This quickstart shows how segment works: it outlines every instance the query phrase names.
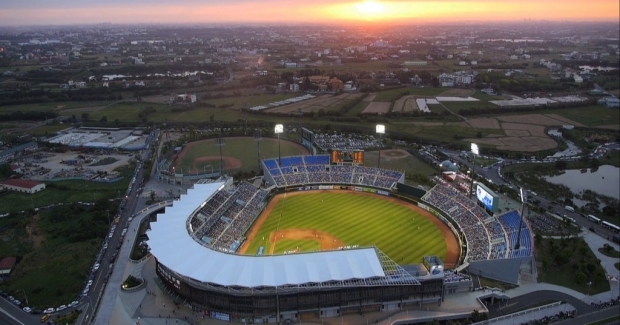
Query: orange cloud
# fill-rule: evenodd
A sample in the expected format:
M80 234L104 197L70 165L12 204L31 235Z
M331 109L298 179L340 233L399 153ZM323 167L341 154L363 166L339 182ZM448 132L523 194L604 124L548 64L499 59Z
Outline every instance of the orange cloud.
M344 2L330 2L266 0L262 1L201 4L185 4L181 1L179 5L158 4L148 5L124 5L90 6L56 9L27 9L11 8L0 11L0 24L60 24L109 22L118 23L201 23L256 22L263 23L294 22L307 23L371 21L389 22L394 21L412 23L434 21L489 21L530 19L535 20L576 20L581 21L596 20L619 21L619 6L617 0L593 0L589 1L551 0L492 1L486 0L461 1L457 0L388 1L370 0L371 5L364 5L368 0Z

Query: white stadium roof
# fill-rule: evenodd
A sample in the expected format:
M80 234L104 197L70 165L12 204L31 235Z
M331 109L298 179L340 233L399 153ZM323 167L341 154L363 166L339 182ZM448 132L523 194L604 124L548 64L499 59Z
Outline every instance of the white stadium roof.
M210 249L195 241L190 235L186 227L187 219L207 200L224 185L224 181L206 184L197 184L163 213L157 216L157 221L151 223L151 229L148 234L148 244L152 253L159 262L178 274L201 282L225 286L237 286L251 288L270 286L290 286L333 281L342 281L386 277L384 270L390 270L385 259L378 256L379 251L374 248L368 248L282 255L262 256L236 255Z

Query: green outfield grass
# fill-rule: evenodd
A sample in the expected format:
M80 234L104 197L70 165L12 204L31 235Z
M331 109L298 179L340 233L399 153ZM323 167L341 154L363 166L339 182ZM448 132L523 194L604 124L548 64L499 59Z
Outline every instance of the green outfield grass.
M225 138L225 144L222 148L222 155L225 157L233 157L240 160L242 165L240 169L230 170L231 172L258 170L257 151L257 144L254 138L244 137L237 137L235 138ZM215 171L219 170L219 163L220 149L215 144L215 139L194 143L182 160L178 161L176 168L177 172L187 173L192 167L194 159L202 157L213 156L219 157L215 161L197 162L194 167L200 172L209 171L212 164ZM264 138L260 142L260 159L278 157L278 139ZM310 153L298 144L293 142L281 139L280 142L280 153L282 157L307 154ZM227 169L225 164L225 171Z
M399 264L421 263L423 256L434 255L444 259L447 251L446 244L441 232L432 222L416 212L404 206L393 203L378 195L366 195L350 192L326 191L290 196L280 199L255 236L246 250L247 254L255 254L262 245L266 254L270 251L269 234L277 229L311 229L326 232L341 240L345 245L358 245L362 247L376 246ZM319 243L306 239L304 240L289 240L276 242L274 253L293 250L299 246L300 252L317 250Z

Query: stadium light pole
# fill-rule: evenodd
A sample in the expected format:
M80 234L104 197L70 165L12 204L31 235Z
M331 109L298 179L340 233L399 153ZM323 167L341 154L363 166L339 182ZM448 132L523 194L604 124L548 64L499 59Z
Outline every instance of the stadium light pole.
M525 212L526 204L527 201L526 194L525 190L522 188L520 188L520 193L522 205L521 209L521 213L519 226L518 231L517 241L515 245L514 249L517 250L520 248L520 244L521 230L524 216Z
M476 155L480 154L479 153L479 149L477 144L473 143L471 145L471 151L473 155L473 167L471 175L470 195L469 196L471 199L473 196L473 181L475 173L475 163Z
M256 141L257 145L257 161L258 165L257 174L260 174L260 142L262 139L261 131L262 130L258 129L254 131L254 140Z
M376 133L379 134L379 139L381 139L383 135L384 133L385 135L385 125L379 124L377 125L376 126ZM380 144L378 158L378 163L377 168L380 168L381 147L381 142Z
M280 139L280 134L283 133L283 125L281 124L276 124L274 130L274 131L278 136L278 165L281 165L281 156Z
M220 154L220 178L223 174L223 161L222 148L225 144L225 140L221 133L219 134L218 135L216 141L216 146L220 147L219 148Z

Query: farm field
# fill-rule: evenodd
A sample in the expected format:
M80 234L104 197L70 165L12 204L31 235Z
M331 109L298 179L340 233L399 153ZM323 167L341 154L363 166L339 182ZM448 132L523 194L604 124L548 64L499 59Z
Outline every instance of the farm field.
M216 171L219 170L220 162L220 149L215 144L215 139L209 139L188 143L180 153L173 164L177 172L186 174L207 171L212 168ZM235 137L233 138L225 138L225 144L222 148L222 153L225 171L235 172L242 171L248 172L252 170L257 171L258 165L257 144L253 137ZM278 157L278 140L273 138L263 138L260 142L260 159ZM303 155L309 153L306 148L297 143L281 139L280 144L281 156Z
M366 107L362 113L365 114L377 114L381 115L389 112L389 111L391 104L390 102L381 102L373 101Z
M298 113L299 111L304 112L316 112L322 109L326 111L336 110L353 100L355 100L364 95L360 93L344 93L336 96L330 95L324 95L301 102L268 109L265 110L266 113Z
M266 254L276 254L314 251L318 248L323 249L337 249L341 246L352 246L367 247L375 245L399 264L421 263L423 256L437 255L448 265L454 264L458 257L456 239L447 226L425 211L399 200L373 194L339 191L314 191L312 192L293 192L279 195L274 198L250 230L248 238L241 248L240 253L255 255L260 249Z
M419 110L419 109L415 100L415 96L411 95L407 96L404 96L397 100L396 100L392 111L395 112L409 113L415 111Z
M47 111L51 110L58 111L62 115L68 115L61 112L64 110L74 109L86 107L101 106L106 105L112 103L111 101L74 101L72 102L54 102L38 103L15 105L0 106L0 114L7 113L15 111Z

